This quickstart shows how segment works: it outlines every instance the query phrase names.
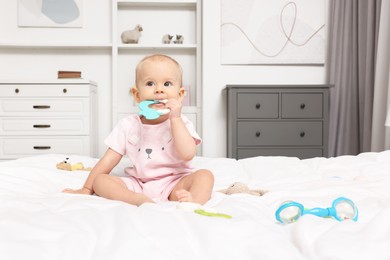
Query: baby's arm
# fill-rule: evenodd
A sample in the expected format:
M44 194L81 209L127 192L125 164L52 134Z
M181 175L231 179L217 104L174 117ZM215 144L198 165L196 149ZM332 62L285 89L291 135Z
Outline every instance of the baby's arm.
M196 144L194 139L189 132L186 126L181 117L181 109L182 105L180 101L173 99L168 101L167 107L171 110L170 115L169 113L171 125L173 139L175 148L177 152L183 160L188 161L192 159L196 154Z
M94 193L93 188L93 183L95 178L97 174L109 174L112 170L120 161L122 157L122 155L109 148L104 155L93 168L88 177L82 188L80 189L75 190L71 189L64 189L63 192L77 194L87 194L91 195Z

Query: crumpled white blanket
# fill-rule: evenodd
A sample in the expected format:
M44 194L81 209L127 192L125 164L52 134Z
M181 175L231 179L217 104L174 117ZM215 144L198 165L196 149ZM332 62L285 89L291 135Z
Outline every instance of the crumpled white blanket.
M261 197L245 194L227 195L215 192L206 206L230 215L231 219L209 217L177 209L177 202L168 202L153 204L145 204L139 207L94 196L76 195L61 193L61 189L81 187L89 172L77 171L72 172L57 170L54 165L68 156L73 163L82 162L86 167L95 165L97 159L80 156L69 156L53 154L30 157L0 163L0 259L73 259L224 259L386 259L390 259L390 196L390 150L379 153L364 153L357 156L343 156L335 158L316 158L304 160L285 157L257 157L239 160L220 158L196 157L192 166L211 169L215 176L215 191L226 188L235 181L245 182L252 189L266 189L271 191ZM359 210L359 218L357 222L349 220L341 222L328 218L305 215L293 224L285 225L276 222L275 211L282 202L289 200L300 202L308 208L319 207L329 207L334 199L341 196L353 199ZM113 174L120 175L127 164L126 160L115 169Z

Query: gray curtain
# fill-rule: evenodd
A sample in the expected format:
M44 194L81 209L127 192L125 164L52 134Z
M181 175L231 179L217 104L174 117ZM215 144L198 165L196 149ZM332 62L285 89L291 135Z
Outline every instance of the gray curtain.
M380 29L379 27L378 44L375 77L375 87L374 94L373 115L372 129L371 142L371 151L377 152L385 150L390 150L390 127L385 126L386 117L388 110L390 107L390 25L390 1L382 1L381 6ZM388 114L390 117L390 112Z
M361 152L370 151L371 141L371 132L376 54L380 12L381 0L329 0L328 39L326 62L326 83L334 85L330 90L329 156L335 156L348 154L355 155Z

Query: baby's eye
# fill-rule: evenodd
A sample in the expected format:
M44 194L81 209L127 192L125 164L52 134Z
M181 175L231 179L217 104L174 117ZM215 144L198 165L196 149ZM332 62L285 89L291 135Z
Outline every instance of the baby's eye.
M168 82L170 81L164 83L164 85L165 87L169 87L173 85L172 82Z
M154 86L154 82L152 81L148 81L146 84L146 86Z

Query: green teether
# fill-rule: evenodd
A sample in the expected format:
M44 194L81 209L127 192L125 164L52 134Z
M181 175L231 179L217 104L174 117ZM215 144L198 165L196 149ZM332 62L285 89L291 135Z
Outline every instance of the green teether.
M229 219L233 217L231 216L226 214L220 213L215 213L206 211L202 209L198 209L194 210L195 213L205 216L214 217L218 217L225 218Z

